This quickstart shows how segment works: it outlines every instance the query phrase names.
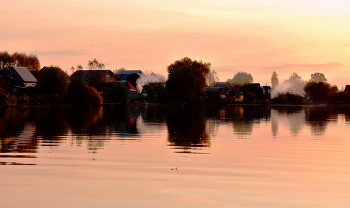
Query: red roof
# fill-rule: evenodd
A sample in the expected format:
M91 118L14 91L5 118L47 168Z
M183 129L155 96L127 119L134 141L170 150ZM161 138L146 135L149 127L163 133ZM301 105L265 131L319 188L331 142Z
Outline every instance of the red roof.
M130 89L132 89L136 90L138 88L136 88L128 82L127 82L129 85Z

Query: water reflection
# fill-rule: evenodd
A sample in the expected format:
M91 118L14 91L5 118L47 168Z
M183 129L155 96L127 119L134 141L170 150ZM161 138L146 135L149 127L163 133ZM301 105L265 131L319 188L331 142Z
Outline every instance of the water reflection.
M185 153L198 153L193 151L206 147L210 147L210 141L208 135L206 131L206 123L205 112L204 108L195 108L180 107L169 109L167 119L168 133L168 139L169 145L177 147L182 150L176 152Z
M30 155L37 152L38 146L59 147L64 140L70 140L71 145L81 146L86 143L88 151L94 153L105 147L105 143L111 140L133 141L140 140L146 129L153 129L148 134L157 135L160 130L166 128L168 132L167 141L169 146L182 153L208 153L207 149L211 147L211 138L216 137L221 125L231 126L233 132L232 139L244 138L249 139L259 125L270 126L272 138L276 138L280 133L286 131L280 126L286 126L292 137L299 137L303 128L310 128L311 136L320 137L326 135L328 124L337 124L339 115L344 115L346 122L350 124L350 110L348 106L314 106L306 107L296 106L273 107L257 105L249 106L228 106L222 107L214 106L196 107L198 108L180 107L169 108L163 107L139 107L135 108L123 107L71 108L0 108L0 153L10 155L6 158L15 158L18 153Z

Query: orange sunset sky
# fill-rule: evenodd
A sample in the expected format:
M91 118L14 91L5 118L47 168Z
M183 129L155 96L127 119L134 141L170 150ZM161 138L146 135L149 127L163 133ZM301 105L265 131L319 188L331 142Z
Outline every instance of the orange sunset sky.
M330 84L337 85L340 89L350 82L350 57L350 1L334 0L195 0L188 1L178 0L174 1L154 0L145 1L135 0L50 0L20 0L8 1L2 0L1 4L0 51L7 51L11 54L17 51L29 54L37 54L42 66L57 65L70 74L70 67L80 64L86 67L88 60L96 58L112 70L123 67L129 70L152 71L167 76L166 67L173 62L186 56L212 64L212 69L216 71L221 82L231 78L239 71L251 73L255 82L270 85L271 72L276 71L281 81L288 79L292 72L296 72L305 80L309 79L311 73L318 72L324 73Z

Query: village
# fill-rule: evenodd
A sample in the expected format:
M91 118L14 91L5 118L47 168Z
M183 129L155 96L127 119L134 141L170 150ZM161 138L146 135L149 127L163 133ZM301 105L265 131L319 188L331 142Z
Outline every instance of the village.
M193 60L187 57L176 61L168 66L169 75L167 81L164 76L138 70L129 70L123 69L115 71L105 69L105 66L96 59L89 61L87 70L80 66L70 76L57 66L45 66L39 69L39 62L36 57L32 57L21 54L14 54L17 58L21 55L22 59L35 60L26 64L19 64L18 60L13 63L7 62L4 67L3 60L0 72L0 105L18 105L22 106L33 105L55 105L59 104L80 105L106 105L127 104L140 105L163 104L179 104L184 105L188 104L225 105L250 104L261 104L265 105L278 104L300 105L325 103L330 104L343 104L350 103L350 85L339 91L337 86L332 86L326 82L325 76L321 73L314 73L308 82L302 80L298 73L293 73L290 78L281 84L275 71L272 76L271 81L272 86L254 83L251 75L244 72L237 72L232 81L220 82L217 78L213 78L214 71L210 71L210 63ZM238 82L235 77L248 77ZM288 85L283 91L279 90L283 85Z
M122 84L129 92L129 99L137 103L139 101L150 102L166 102L168 98L168 95L165 82L150 82L145 85L139 91L136 87L138 78L146 75L140 70L127 70L121 71L115 74L110 70L77 70L69 77L69 81L80 80L84 83L95 86L99 93L108 92L114 83ZM224 104L243 103L244 99L244 93L248 93L251 94L250 102L256 102L265 99L265 101L270 99L271 86L265 86L261 87L259 83L248 83L243 85L241 89L234 88L229 82L217 82L212 86L207 86L205 103L210 104ZM5 66L0 72L0 76L2 80L6 85L6 90L9 94L16 95L20 97L25 94L37 85L38 79L49 67L44 67L40 70L31 71L26 67ZM7 104L3 100L1 104Z

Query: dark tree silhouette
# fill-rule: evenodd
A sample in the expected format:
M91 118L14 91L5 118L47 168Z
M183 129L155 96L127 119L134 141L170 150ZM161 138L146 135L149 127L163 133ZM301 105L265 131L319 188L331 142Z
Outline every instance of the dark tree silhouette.
M110 90L107 93L105 97L105 100L107 100L107 102L120 103L127 103L129 102L129 98L130 92L126 87L124 84L116 83L114 83Z
M304 89L306 93L306 94L309 98L310 99L316 102L324 102L328 101L337 93L338 89L336 86L332 86L329 84L325 82L308 82L305 87Z
M69 82L69 78L67 74L62 70L58 67L51 66L49 67L45 67L40 71L38 79L37 88L39 92L40 93L44 95L56 95L63 96L66 94Z
M185 58L176 61L168 66L168 79L166 83L166 87L168 91L170 99L174 101L189 102L202 102L205 98L205 92L206 76L209 72L211 64L200 61L192 60L186 56Z
M78 80L74 80L69 84L67 92L67 99L74 105L92 105L94 106L102 104L102 98L101 96L96 89L83 83L82 81Z

